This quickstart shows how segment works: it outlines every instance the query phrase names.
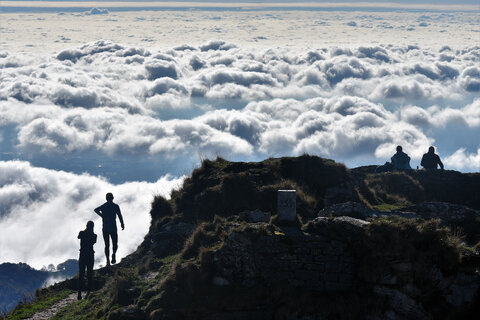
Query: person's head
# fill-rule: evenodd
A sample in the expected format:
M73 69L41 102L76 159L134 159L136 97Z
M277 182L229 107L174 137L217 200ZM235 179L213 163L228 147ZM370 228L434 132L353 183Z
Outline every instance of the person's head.
M111 194L110 192L106 194L106 200L109 201L113 201L114 198L112 192Z
M432 155L435 151L435 148L432 146L430 146L428 152L428 153L432 153Z
M94 222L92 221L88 221L86 225L87 230L93 231L94 227Z
M396 149L397 152L402 152L403 148L402 150L402 146L397 146Z

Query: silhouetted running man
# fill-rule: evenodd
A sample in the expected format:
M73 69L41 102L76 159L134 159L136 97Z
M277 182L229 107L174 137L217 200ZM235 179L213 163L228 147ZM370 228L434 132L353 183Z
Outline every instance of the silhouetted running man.
M411 169L410 164L410 158L407 154L402 151L402 147L401 146L397 146L396 151L397 151L391 159L392 163L392 168L398 170L407 170Z
M118 248L118 239L116 221L116 216L118 215L121 225L122 230L124 230L124 224L120 209L120 207L116 204L112 202L114 198L112 193L107 193L106 198L107 202L102 205L94 210L98 215L102 217L103 223L103 236L105 244L105 253L107 261L107 266L110 266L109 250L110 244L110 237L112 240L112 244L113 250L111 263L114 264L116 263L116 252Z
M427 170L435 170L439 167L436 166L440 166L440 169L443 170L444 166L440 159L440 158L436 153L435 155L435 150L433 146L432 145L429 149L428 153L424 154L421 161L421 165Z
M93 247L96 242L97 236L94 232L94 223L91 221L87 221L86 230L80 231L77 238L80 239L80 246L79 267L78 290L78 300L82 300L82 295L81 295L83 280L85 272L85 267L87 270L87 292L86 297L88 297L90 293L93 273L94 257L94 252Z

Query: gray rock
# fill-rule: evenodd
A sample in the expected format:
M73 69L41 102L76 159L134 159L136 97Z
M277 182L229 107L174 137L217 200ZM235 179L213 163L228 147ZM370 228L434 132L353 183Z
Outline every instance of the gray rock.
M408 262L404 261L396 261L392 263L391 264L391 268L396 271L404 272L408 272L412 270L412 264Z
M407 211L412 211L421 217L427 219L431 219L438 218L443 221L450 222L456 222L465 220L471 218L476 218L480 217L480 211L472 209L468 207L461 205L443 202L424 202L413 206L407 207L402 210Z
M393 318L396 319L402 319L404 316L407 319L431 319L430 315L426 313L422 306L416 303L415 300L410 297L404 293L398 290L385 287L381 286L374 287L374 293L380 296L388 297L390 301L390 305L394 312L399 314L403 317Z
M357 201L358 197L354 191L356 186L351 182L347 182L340 186L332 187L327 189L324 196L324 204L326 207L332 205L336 203L342 203L353 199Z
M182 222L176 223L170 222L160 228L160 230L152 235L151 234L150 243L151 249L156 255L161 256L165 256L176 252L183 247L184 242L193 231L194 229L194 225Z
M395 275L391 274L386 274L382 275L379 281L380 284L387 285L395 285L397 282L397 278Z
M256 209L258 210L250 211L245 211L240 213L240 219L251 223L264 222L268 223L270 221L271 217L271 213L269 212L261 212L263 211Z
M421 290L413 284L414 283L408 282L401 290L410 296L415 298L421 295Z
M214 285L219 286L226 286L230 285L230 282L224 278L220 277L216 276L218 277L214 277L212 282L213 282Z
M417 217L417 214L414 212L409 212L408 210L396 211L380 211L370 208L364 204L359 202L348 201L344 203L338 203L323 209L318 213L318 217L332 217L347 216L364 220L372 218L376 218L384 216L392 216L392 215L410 218Z
M332 239L336 239L343 243L347 241L347 243L361 236L369 224L367 221L346 216L331 218L322 217L318 217L311 221L304 227L304 231L312 234L321 235Z
M345 203L335 204L329 207L323 209L318 213L318 217L327 217L331 216L335 217L342 216L348 216L357 218L364 219L379 215L379 211L376 211L368 207L362 203L350 201Z
M464 273L458 273L455 277L444 280L450 282L447 289L446 300L451 304L457 307L466 305L470 305L473 301L480 287L480 278L476 275L468 275Z

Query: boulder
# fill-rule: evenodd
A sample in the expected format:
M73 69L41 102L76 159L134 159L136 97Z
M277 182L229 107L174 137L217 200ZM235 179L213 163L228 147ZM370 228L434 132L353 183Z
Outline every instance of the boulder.
M365 204L357 202L349 201L343 203L335 204L323 209L318 213L318 217L327 217L332 216L336 217L341 216L347 216L365 220L366 219L372 217L377 216L381 213L368 207Z
M475 296L479 290L480 286L480 277L475 274L473 275L471 274L460 273L456 275L443 280L448 283L446 290L446 300L455 307L459 307L471 305L475 298Z
M318 217L334 217L347 216L363 220L385 216L391 216L393 215L410 218L414 218L418 216L415 212L411 212L411 210L391 211L381 211L373 209L369 207L362 203L358 202L349 201L342 203L338 203L323 209L318 213Z
M422 203L412 206L404 208L402 211L408 211L415 212L419 216L425 219L433 219L438 218L445 222L454 222L463 221L467 219L480 217L480 211L472 209L468 207L463 205L455 204L444 202L422 202Z
M424 309L424 308L413 299L404 293L396 289L392 289L387 287L382 286L378 286L374 288L375 294L379 296L388 298L390 307L391 307L394 313L401 315L400 317L394 317L397 319L431 319L431 317Z
M313 234L336 239L343 242L347 241L351 241L361 236L369 224L369 222L364 220L354 218L346 216L339 217L332 218L322 217L318 217L306 224L303 229L306 232Z
M258 209L251 211L244 211L240 213L240 219L247 222L251 223L264 222L268 223L269 222L271 217L271 213L269 212L264 212Z

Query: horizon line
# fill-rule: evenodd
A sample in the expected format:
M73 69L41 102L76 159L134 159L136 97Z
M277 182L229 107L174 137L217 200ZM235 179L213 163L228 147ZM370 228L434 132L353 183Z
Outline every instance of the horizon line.
M267 2L251 3L247 2L227 3L212 2L170 1L136 1L132 2L116 1L66 1L62 0L56 1L42 1L22 0L10 1L0 1L0 7L33 8L93 8L97 7L102 8L206 8L223 8L227 9L231 8L252 9L272 8L276 9L287 8L321 9L322 8L363 8L367 9L378 8L393 9L426 10L430 9L434 10L455 11L480 11L480 5L460 4L442 4L422 3L408 4L392 2L324 2L320 3L314 2Z

